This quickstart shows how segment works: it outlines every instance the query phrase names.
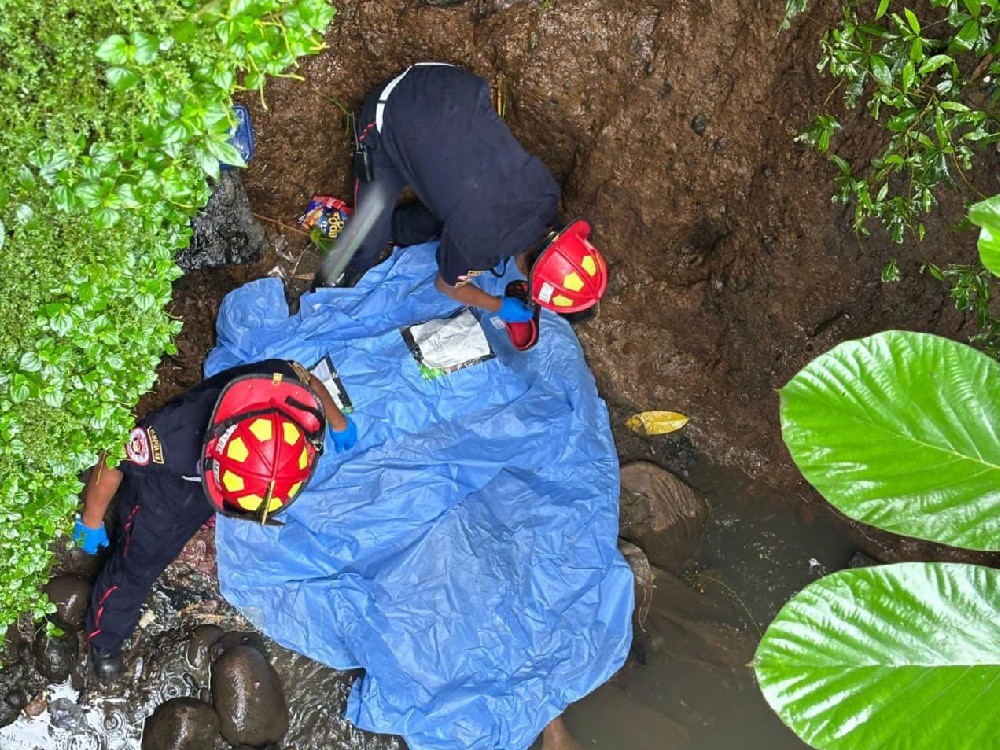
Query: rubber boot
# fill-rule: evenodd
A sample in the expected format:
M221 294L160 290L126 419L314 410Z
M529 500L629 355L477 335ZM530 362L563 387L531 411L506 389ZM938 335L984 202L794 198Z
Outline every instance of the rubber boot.
M121 653L111 654L106 654L92 647L91 650L91 659L94 673L99 682L104 685L110 685L119 681L123 672L123 661Z

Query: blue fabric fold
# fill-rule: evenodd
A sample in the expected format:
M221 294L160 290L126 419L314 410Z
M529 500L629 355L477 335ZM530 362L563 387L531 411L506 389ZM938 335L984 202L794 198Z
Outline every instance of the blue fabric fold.
M324 453L309 489L281 516L283 527L264 527L220 516L217 527L219 576L223 595L275 641L334 667L366 669L348 699L347 717L364 730L402 735L413 750L524 750L552 718L605 681L623 664L631 641L632 575L618 548L618 464L606 410L569 324L543 310L540 341L530 352L517 352L492 314L480 321L496 357L436 378L426 379L399 332L402 327L455 313L457 304L434 290L434 244L407 248L367 273L355 289L322 289L303 297L299 313L289 317L280 279L260 279L232 292L223 303L217 323L218 343L206 362L206 376L240 363L279 356L310 366L329 355L350 397L361 439L348 454ZM496 295L517 272L511 263L506 275L477 280Z

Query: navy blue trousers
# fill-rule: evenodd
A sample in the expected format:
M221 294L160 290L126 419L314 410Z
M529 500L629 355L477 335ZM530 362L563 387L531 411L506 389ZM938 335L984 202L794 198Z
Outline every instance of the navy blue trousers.
M133 476L125 476L117 494L119 521L112 540L110 554L94 585L86 618L86 631L92 645L102 653L115 654L136 628L142 606L156 579L179 554L187 542L212 515L213 511L209 504L199 497L176 498L162 496L154 482Z

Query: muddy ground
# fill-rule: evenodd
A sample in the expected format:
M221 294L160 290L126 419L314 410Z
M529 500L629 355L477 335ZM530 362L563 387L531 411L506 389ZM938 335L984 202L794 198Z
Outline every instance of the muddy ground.
M414 61L439 60L467 66L493 82L514 133L549 165L563 186L562 215L589 217L611 266L611 282L598 319L576 328L603 395L618 413L667 408L692 417L686 433L698 449L795 499L818 500L798 474L779 439L776 392L806 361L842 341L890 328L923 330L962 340L973 334L972 319L955 312L943 285L918 271L922 262L972 262L976 252L973 234L949 231L962 214L962 193L948 194L930 220L926 243L895 246L877 229L862 242L850 228L850 209L832 203L834 168L811 149L792 141L829 97L833 82L816 72L819 37L840 11L830 4L813 8L781 34L782 4L735 0L713 2L648 0L471 0L352 0L340 3L327 51L304 62L297 78L276 79L266 90L266 110L258 98L250 98L259 149L246 177L252 203L282 255L296 259L292 275L306 275L315 263L305 238L291 228L313 192L349 196L350 142L343 111L358 107L367 91ZM845 116L841 153L860 166L876 152L878 138L863 114ZM191 320L189 304L198 305L193 342L182 336L182 352L202 347L205 307L225 286L211 286L186 303L184 280L179 287L178 313ZM859 542L881 557L909 557L915 548L855 532ZM1000 192L995 153L978 170L983 193ZM900 283L881 284L880 269L894 256L904 277Z

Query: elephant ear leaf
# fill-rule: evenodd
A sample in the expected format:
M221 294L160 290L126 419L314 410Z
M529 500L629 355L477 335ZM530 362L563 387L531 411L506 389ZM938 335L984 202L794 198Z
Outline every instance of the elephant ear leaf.
M1000 550L1000 364L967 346L932 335L889 330L865 339L845 343L812 361L780 391L782 436L802 474L827 500L851 518L900 534L978 550Z
M995 708L1000 700L1000 624L995 611L1000 591L1000 571L980 566L928 563L907 564L843 571L816 581L787 603L764 635L752 664L765 698L782 720L808 744L821 750L981 750L998 747Z
M974 204L969 211L969 218L976 226L980 227L980 236L978 242L978 247L982 264L995 275L1000 276L1000 194L984 201Z

